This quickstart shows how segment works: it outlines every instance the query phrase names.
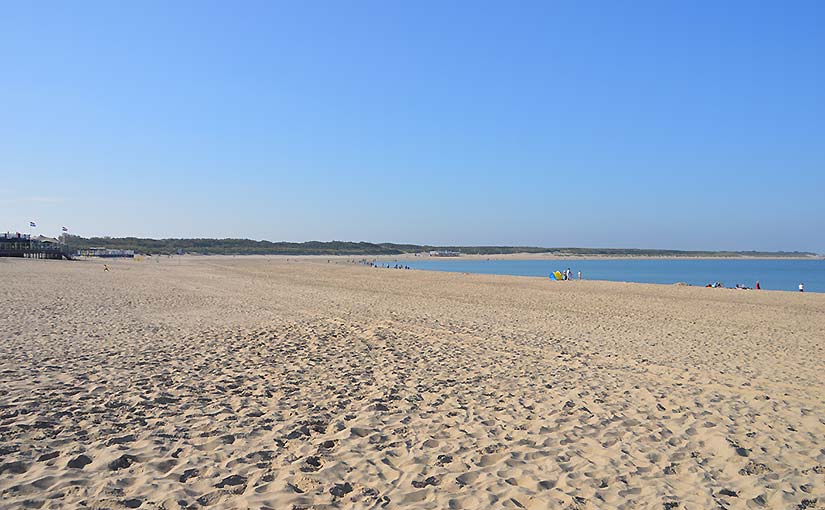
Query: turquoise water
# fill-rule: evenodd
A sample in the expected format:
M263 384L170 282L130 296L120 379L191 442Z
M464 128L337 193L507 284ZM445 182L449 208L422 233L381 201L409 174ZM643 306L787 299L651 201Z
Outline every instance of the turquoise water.
M427 258L402 262L414 269L489 274L547 277L555 270L563 271L569 267L575 276L580 270L584 279L664 284L680 282L701 286L720 280L726 287L734 287L737 283L753 288L758 279L762 289L796 291L800 282L804 282L806 292L825 292L825 260L787 260L688 259L668 260L653 259L633 260L618 259L584 260L577 259L563 260L489 260L437 259Z

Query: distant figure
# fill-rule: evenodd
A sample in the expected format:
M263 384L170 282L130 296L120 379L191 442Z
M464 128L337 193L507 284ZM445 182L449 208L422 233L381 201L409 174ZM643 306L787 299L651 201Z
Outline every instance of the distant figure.
M582 278L582 272L580 271L578 271L578 280L581 280Z
M109 270L108 265L104 264L104 272L109 272Z
M758 281L756 281L755 288L756 290L760 290L761 289L760 284L760 282Z
M799 286L798 287L800 292L804 292L804 283L800 282Z

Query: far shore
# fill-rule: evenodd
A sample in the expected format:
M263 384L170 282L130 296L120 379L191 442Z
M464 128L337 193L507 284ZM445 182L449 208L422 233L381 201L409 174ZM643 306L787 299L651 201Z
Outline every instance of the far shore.
M620 255L582 255L547 253L482 254L463 254L459 256L431 256L425 253L419 254L381 255L365 256L360 255L354 256L335 256L338 257L364 259L409 261L426 259L439 260L560 260L695 260L825 260L824 256L789 256L785 257L775 256L687 256L683 255L675 256Z
M825 260L825 256L721 256L688 256L684 255L672 256L624 255L584 255L545 253L482 254L464 254L457 256L432 256L426 253L380 254L319 255L303 254L288 255L284 254L208 254L186 253L182 257L203 257L226 258L240 257L253 258L297 259L316 260L370 260L393 261L436 260L445 261L480 260L629 260ZM169 257L167 254L135 254L139 256ZM170 255L177 258L182 255Z

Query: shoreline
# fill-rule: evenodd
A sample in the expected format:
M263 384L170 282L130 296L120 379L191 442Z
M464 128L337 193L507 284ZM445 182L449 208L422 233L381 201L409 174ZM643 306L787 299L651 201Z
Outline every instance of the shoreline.
M498 273L480 273L461 271L445 271L433 269L411 268L411 270L415 271L431 273L442 273L458 275L488 276L514 278L523 278L541 280L547 280L558 284L592 282L602 284L630 285L635 286L650 286L670 288L671 287L691 288L698 289L751 291L762 292L775 292L797 294L825 294L825 292L813 291L807 290L803 293L793 290L775 289L764 289L725 287L709 287L705 285L695 285L684 282L664 283L642 282L618 280L589 279L585 278L581 280L574 278L568 281L564 281L550 280L548 276L523 275L518 275ZM396 269L389 268L391 271Z
M505 260L524 262L572 262L592 262L616 260L700 260L704 261L721 260L729 261L734 260L777 261L787 260L780 258L743 258L737 257L721 259L711 258L687 258L635 257L629 258L615 257L593 258L588 257L574 258L548 258L542 259L509 257L503 258L462 257L434 258L402 258L374 259L379 264L397 264L413 263L411 269L419 271L440 272L463 274L490 275L545 279L549 278L549 274L517 274L504 269L497 273L495 268L501 266L493 266L491 272L483 271L479 264L474 264L472 268L466 267L454 270L450 268L450 264L459 264L463 262L497 262ZM750 290L799 293L795 283L791 285L773 280L774 288L764 288L765 277L750 278L741 276L734 278L723 277L722 280L728 282L728 286L712 287L708 284L720 279L712 277L708 283L697 283L695 278L685 274L673 275L673 281L648 281L609 279L599 278L587 277L582 280L577 279L575 270L570 281L586 281L665 286L673 286L738 290ZM763 281L763 287L759 289L750 286L736 287L746 281ZM806 293L825 294L820 282L813 286L818 290L813 290L808 286ZM415 267L415 262L419 262L428 267ZM804 276L803 281L809 281Z

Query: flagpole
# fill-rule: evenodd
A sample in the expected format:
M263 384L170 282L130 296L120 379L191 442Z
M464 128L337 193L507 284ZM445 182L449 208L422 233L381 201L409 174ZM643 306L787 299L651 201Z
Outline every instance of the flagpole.
M36 226L36 222L32 221L30 221L30 228L31 232L29 235L29 244L30 250L33 245L31 244L33 240L32 238L34 237L33 235L35 231ZM33 255L37 256L36 252L32 254L29 255Z
M68 241L69 231L67 227L66 226L62 226L62 232L63 242L65 254L67 259L69 259L70 255Z

